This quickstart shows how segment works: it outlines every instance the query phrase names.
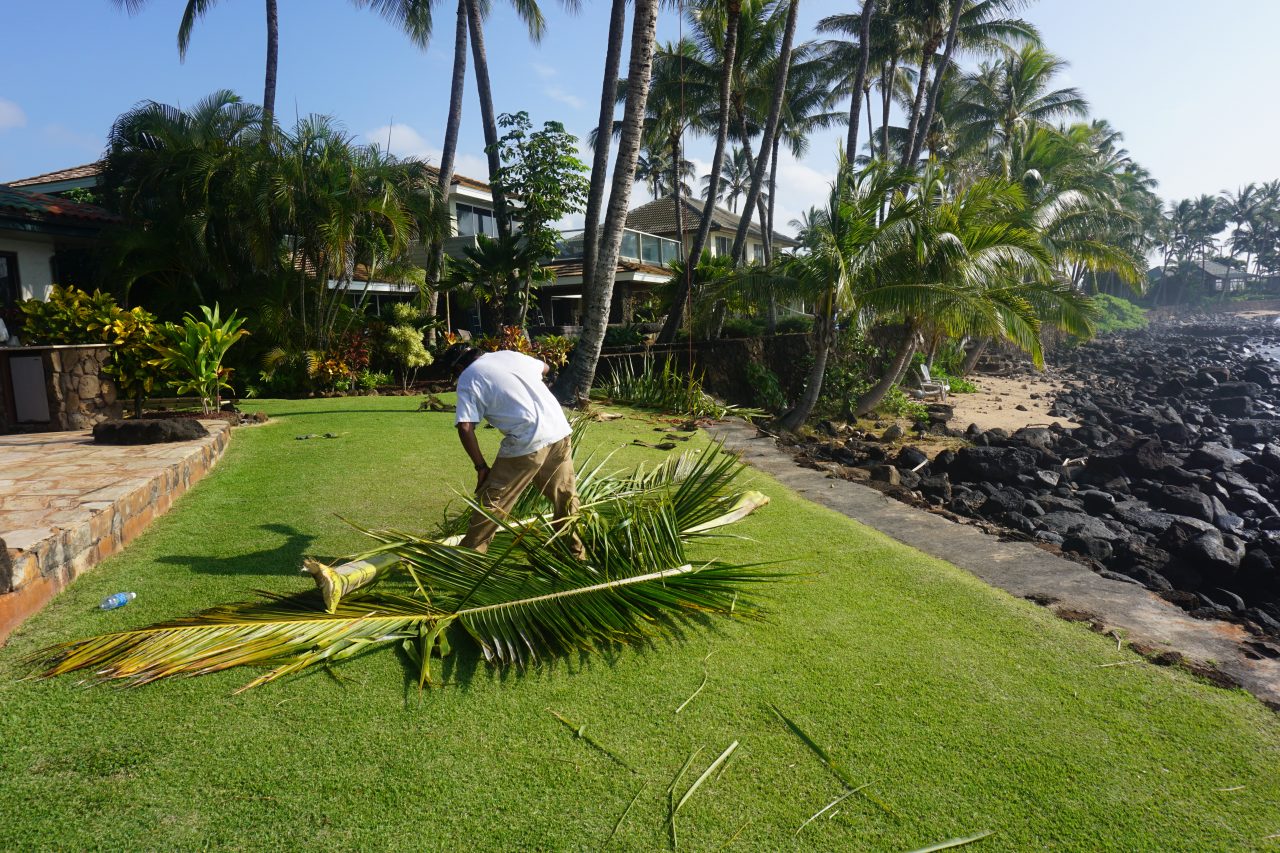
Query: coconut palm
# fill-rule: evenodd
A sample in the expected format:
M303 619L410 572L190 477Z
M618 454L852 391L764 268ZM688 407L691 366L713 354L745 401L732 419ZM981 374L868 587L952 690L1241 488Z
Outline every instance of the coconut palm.
M405 30L418 45L425 47L431 35L430 0L351 0L358 6L372 9L397 26ZM267 50L263 100L262 105L265 129L269 132L274 121L279 39L277 0L266 0ZM187 0L180 23L177 38L180 59L184 60L196 22L217 4L217 0ZM141 11L149 0L111 0L115 5L131 14Z
M716 446L701 454L688 453L651 471L606 476L601 463L577 459L583 508L573 524L588 553L585 561L574 558L562 530L546 519L544 498L526 489L510 519L497 519L501 530L486 554L456 545L474 502L451 514L430 538L393 530L365 530L375 541L375 548L337 567L306 561L321 593L269 597L266 601L217 607L197 615L154 626L66 643L43 650L31 658L45 677L86 670L95 682L118 681L134 687L168 677L201 675L239 666L266 667L267 671L242 687L242 691L317 664L331 664L380 646L399 646L414 664L419 687L431 682L431 656L451 653L450 633L466 633L495 667L528 664L546 656L650 635L664 620L708 612L748 618L757 614L750 589L771 576L755 568L714 561L694 566L685 551L690 541L741 519L768 501L763 495L734 489L742 464Z
M616 106L615 89L619 71L626 19L626 0L612 0L599 112L593 148L591 179L584 216L583 281L590 281L594 277L601 209L603 204L612 134L601 134L599 129L611 127Z
M652 76L658 0L635 0L632 25L631 52L627 77L626 98L608 203L593 280L587 284L585 313L583 329L569 365L561 373L555 387L556 394L562 401L576 404L588 398L608 322L616 270L644 128L649 86Z
M1052 78L1068 65L1065 61L1034 45L1026 45L1016 53L994 63L984 64L978 72L968 76L958 104L954 108L954 120L965 125L965 132L986 139L991 154L1009 159L1018 134L1063 118L1084 116L1089 106L1075 87L1052 89ZM1013 163L1005 163L1005 178L1017 178L1017 169Z
M717 183L717 193L716 202L727 201L731 212L737 213L737 201L746 191L750 176L751 165L747 159L745 150L740 147L734 147L730 155L721 166ZM703 188L703 199L708 198L713 176L709 174L702 178Z

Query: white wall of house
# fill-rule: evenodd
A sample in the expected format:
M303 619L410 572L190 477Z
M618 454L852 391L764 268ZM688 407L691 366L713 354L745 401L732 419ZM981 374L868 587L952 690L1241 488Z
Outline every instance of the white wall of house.
M53 283L52 276L52 261L55 250L53 237L41 235L0 231L0 252L17 254L18 269L22 298L46 299Z

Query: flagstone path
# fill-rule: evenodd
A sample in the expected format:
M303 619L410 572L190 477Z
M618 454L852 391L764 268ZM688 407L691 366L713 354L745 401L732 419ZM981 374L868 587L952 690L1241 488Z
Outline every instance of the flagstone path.
M175 499L213 467L228 443L230 432L224 421L202 421L211 435L195 441L136 446L95 446L89 431L57 432L0 436L0 644L21 621L44 606L63 587L137 536L154 518L164 513Z

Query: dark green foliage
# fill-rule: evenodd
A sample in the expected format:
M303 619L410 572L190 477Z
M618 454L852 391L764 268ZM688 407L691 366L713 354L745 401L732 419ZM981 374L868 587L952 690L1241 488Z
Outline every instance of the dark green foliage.
M1100 312L1095 322L1096 334L1102 334L1130 330L1143 329L1147 327L1148 321L1143 309L1128 299L1103 293L1099 293L1092 297Z
M810 334L813 329L813 318L806 315L791 314L778 320L775 327L776 334Z
M776 414L781 413L787 406L787 401L778 377L773 371L764 365L753 361L748 364L746 369L748 381L752 390L753 404L766 411Z
M765 321L756 318L732 317L725 320L722 331L722 337L729 338L751 338L763 336L765 328Z
M631 358L615 359L611 369L597 375L597 383L592 390L593 398L697 418L723 419L734 407L723 404L703 392L700 377L681 369L669 358L659 367L652 357L644 356L638 371Z
M606 330L603 341L603 347L631 347L638 346L644 342L645 334L639 326L609 326Z

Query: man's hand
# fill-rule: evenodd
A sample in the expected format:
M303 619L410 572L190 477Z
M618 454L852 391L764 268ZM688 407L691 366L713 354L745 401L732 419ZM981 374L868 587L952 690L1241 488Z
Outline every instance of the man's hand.
M490 469L486 464L484 466L477 468L477 476L476 493L479 493L487 479L490 473Z

